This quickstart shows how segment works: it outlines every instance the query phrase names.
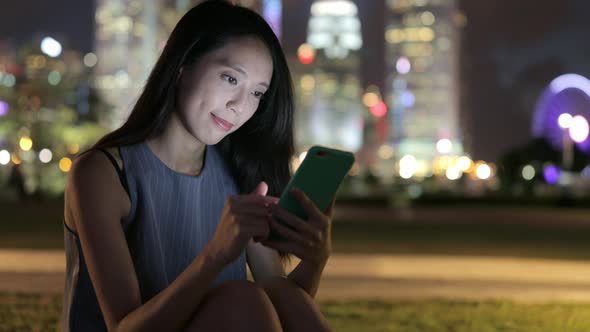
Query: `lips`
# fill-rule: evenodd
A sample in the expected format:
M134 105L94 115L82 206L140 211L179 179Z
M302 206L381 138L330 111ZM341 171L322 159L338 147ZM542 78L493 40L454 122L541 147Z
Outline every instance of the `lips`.
M231 123L219 117L212 113L211 112L211 116L215 123L224 130L227 131L231 130L231 129L234 125Z

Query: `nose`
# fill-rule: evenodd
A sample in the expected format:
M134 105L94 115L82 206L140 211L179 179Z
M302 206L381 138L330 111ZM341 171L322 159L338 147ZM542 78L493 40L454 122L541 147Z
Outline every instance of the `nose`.
M244 89L240 89L240 90L233 94L226 104L226 107L230 109L234 112L241 113L244 109L246 106L246 102L247 94L246 94Z

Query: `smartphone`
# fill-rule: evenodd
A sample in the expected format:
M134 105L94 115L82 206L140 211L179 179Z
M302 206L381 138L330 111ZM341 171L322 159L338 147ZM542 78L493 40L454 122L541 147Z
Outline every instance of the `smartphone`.
M319 209L322 213L328 208L340 185L350 170L355 160L354 155L350 152L315 145L309 149L304 159L295 173L291 178L281 196L278 205L293 214L304 220L308 220L308 215L296 199L290 193L291 188L295 187L303 191ZM285 241L288 240L271 229L268 239L272 241ZM273 219L292 229L291 226L274 215Z

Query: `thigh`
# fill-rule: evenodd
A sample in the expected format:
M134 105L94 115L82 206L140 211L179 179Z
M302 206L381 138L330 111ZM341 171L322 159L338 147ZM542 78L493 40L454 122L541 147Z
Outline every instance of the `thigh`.
M263 289L251 281L245 280L238 280L234 281L227 281L213 288L206 294L197 308L187 330L191 332L212 331L259 331L278 332L282 331L279 318L270 300Z

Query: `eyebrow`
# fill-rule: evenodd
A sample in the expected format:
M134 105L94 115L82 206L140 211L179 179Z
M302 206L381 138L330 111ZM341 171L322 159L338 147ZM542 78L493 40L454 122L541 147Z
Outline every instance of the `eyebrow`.
M244 69L240 66L239 65L228 62L226 59L221 59L223 60L219 60L218 63L223 66L231 68L241 73L245 76L248 76ZM267 88L268 90L269 86L270 85L264 82L257 83Z

